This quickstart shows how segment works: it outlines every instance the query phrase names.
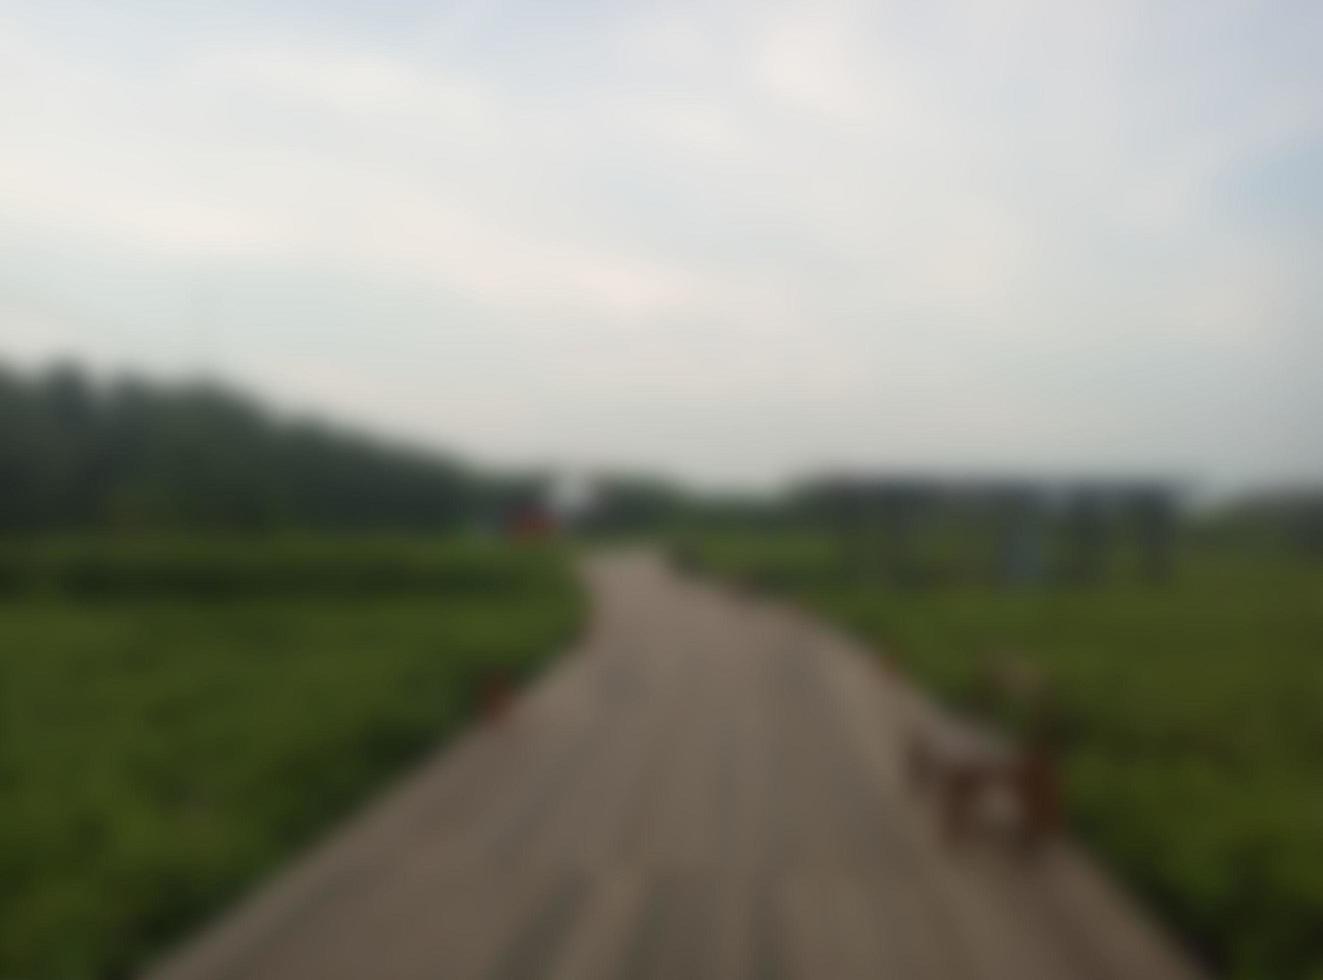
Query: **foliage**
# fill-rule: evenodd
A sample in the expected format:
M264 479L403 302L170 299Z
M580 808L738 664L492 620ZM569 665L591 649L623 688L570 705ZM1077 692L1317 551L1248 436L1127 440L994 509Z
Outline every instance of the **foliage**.
M510 553L488 538L453 536L440 549L432 539L403 537L287 534L223 538L171 535L99 537L51 537L0 544L0 594L45 594L87 598L140 596L215 599L249 596L343 596L455 593L536 589L545 586L545 570L536 563L510 560Z
M312 422L282 420L222 387L201 382L166 388L130 378L99 386L72 367L59 367L39 378L28 378L0 369L0 530L209 528L426 529L450 528L497 516L535 487L531 479L482 475L436 454L393 445Z
M574 629L581 609L564 556L547 547L503 548L492 543L383 540L175 541L136 548L73 540L32 547L34 565L59 579L92 561L102 585L95 602L52 588L13 587L0 603L0 925L0 976L123 977L184 929L217 908L472 713L480 676L498 665L518 677L535 669ZM213 560L229 595L176 588L162 569L186 568L195 585ZM318 564L329 555L332 598Z

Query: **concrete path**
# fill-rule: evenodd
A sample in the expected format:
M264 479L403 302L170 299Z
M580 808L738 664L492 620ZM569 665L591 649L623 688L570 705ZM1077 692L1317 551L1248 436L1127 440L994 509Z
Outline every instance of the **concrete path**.
M1062 843L1030 863L979 842L953 851L941 844L928 806L912 797L899 774L899 746L914 714L929 710L921 697L879 669L874 658L790 609L678 579L645 554L595 559L586 571L596 602L595 622L582 647L566 656L496 724L479 727L411 775L368 810L158 967L152 980L405 980L657 978L914 978L918 980L1173 980L1197 976L1172 947L1073 846Z

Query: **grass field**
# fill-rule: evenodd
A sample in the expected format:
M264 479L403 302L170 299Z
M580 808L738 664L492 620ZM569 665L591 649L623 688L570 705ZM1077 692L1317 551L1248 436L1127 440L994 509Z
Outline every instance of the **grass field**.
M181 930L212 912L472 713L479 676L498 663L517 675L530 673L571 636L580 616L580 599L563 554L550 547L374 539L289 539L278 541L47 542L0 551L0 877L0 977L70 978L123 976Z
M1011 652L1041 666L1052 683L1063 715L1069 809L1078 831L1155 907L1231 977L1277 980L1323 979L1323 569L1281 557L1200 550L1186 555L1176 581L1161 587L1117 583L1095 588L1004 591L972 586L896 591L877 581L845 580L838 546L825 535L782 533L707 535L686 545L702 566L796 597L892 655L947 702L969 705L975 698L979 674L988 659Z

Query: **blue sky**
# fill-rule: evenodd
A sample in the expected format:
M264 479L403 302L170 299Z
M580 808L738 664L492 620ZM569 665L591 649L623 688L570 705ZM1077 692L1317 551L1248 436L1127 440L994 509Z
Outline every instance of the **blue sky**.
M1323 285L1323 73L1315 57L1323 16L1320 4L1186 3L512 3L0 3L0 357L30 365L68 354L106 370L221 374L290 409L314 410L496 462L643 465L711 484L760 486L818 466L1163 470L1225 486L1323 477Z

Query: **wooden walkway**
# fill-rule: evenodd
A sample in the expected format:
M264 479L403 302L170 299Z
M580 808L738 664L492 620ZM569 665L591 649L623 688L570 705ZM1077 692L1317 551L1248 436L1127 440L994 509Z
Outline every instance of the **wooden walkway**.
M592 978L913 978L917 980L1185 980L1198 974L1075 847L1059 843L1031 863L977 842L953 852L941 844L929 809L911 796L899 772L899 745L923 698L878 669L875 659L794 611L678 579L645 554L596 558L586 570L598 606L591 635L524 696L501 723L476 728L150 973L151 980L327 980Z

